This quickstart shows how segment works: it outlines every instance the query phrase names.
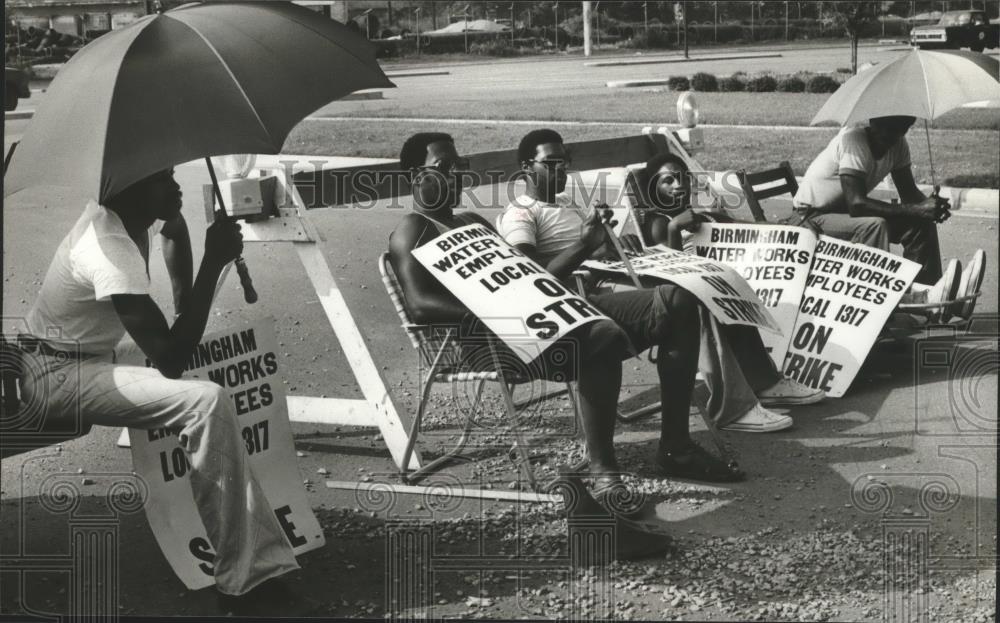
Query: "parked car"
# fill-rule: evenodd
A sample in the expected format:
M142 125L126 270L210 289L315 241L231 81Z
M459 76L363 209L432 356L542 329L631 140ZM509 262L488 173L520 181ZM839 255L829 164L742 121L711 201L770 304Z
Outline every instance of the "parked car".
M927 25L914 27L910 33L910 44L921 49L932 49L936 48L955 49L966 47L981 53L984 49L1000 47L1000 24L991 24L983 11L967 10L965 11L951 11L943 14L938 24Z
M5 78L4 89L5 111L10 111L16 109L19 98L26 98L30 97L29 81L29 76L26 71L13 67L5 66Z

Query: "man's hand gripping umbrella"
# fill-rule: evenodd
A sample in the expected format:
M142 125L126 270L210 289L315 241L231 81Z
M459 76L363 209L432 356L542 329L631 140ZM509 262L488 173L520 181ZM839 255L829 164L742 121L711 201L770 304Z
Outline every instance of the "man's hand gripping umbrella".
M213 188L213 197L217 205L214 211L215 217L215 223L227 223L238 229L239 227L233 219L227 215L223 198L219 187L215 170L210 158L205 158L208 168ZM258 295L254 287L247 267L242 255L238 253L234 262L243 289L246 303L253 304L258 300Z

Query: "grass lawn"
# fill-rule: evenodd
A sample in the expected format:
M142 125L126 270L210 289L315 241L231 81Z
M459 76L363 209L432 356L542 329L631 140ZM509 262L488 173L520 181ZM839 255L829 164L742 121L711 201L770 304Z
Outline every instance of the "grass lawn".
M387 100L367 102L360 107L354 102L336 103L324 108L321 114L331 116L370 116L450 118L504 120L536 120L630 122L653 124L674 122L673 104L677 97L663 88L641 89L614 89L600 88L538 95L527 98L499 93L487 102L459 97L441 98L429 103L426 98L396 99L391 90L386 92ZM695 93L703 123L733 125L808 125L829 95L801 93ZM934 122L933 127L943 129L979 129L1000 130L1000 117L995 109L961 109L948 113Z
M444 131L455 136L460 151L466 153L516 147L518 141L532 126L499 123L465 124L401 121L386 118L378 121L305 121L294 129L284 146L284 153L395 158L404 139L411 134L420 131ZM836 129L815 130L711 128L706 130L706 149L695 155L708 170L746 169L751 171L769 168L783 160L789 160L797 174L803 174L810 161L826 146ZM962 187L1000 187L1000 151L998 147L998 133L992 130L953 131L931 130L931 142L938 183ZM610 124L597 126L560 126L558 130L567 142L640 134L640 128L633 124ZM930 183L931 179L924 131L918 127L909 136L915 176L918 182ZM594 113L585 106L573 105L579 117L588 117ZM443 111L436 106L433 116L466 116ZM420 116L428 116L425 109ZM749 117L757 113L745 112Z

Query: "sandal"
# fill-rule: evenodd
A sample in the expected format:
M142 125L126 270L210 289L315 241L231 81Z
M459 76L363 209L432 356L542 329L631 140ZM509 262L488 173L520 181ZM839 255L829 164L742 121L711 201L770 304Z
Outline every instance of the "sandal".
M733 463L726 463L707 452L693 441L689 441L685 446L669 452L659 451L655 459L659 473L667 477L680 478L710 482L732 482L743 481L747 475Z

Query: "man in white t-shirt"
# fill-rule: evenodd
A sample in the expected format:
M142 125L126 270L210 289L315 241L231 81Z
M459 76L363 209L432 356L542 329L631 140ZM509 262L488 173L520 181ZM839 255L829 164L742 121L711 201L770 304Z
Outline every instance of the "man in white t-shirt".
M793 199L793 206L830 236L868 245L888 251L890 243L901 243L905 258L918 262L922 267L916 278L917 283L933 285L942 277L942 265L936 225L938 219L946 217L947 203L924 195L917 187L912 174L910 152L905 136L915 119L909 116L890 116L871 119L866 127L843 128L809 166ZM903 203L893 204L869 197L869 193L889 174Z
M181 209L181 192L170 168L140 180L103 204L91 202L58 249L26 321L29 334L18 337L23 360L23 401L42 405L46 419L79 417L86 424L146 429L167 428L175 430L191 465L190 481L197 506L215 553L214 574L218 590L225 597L243 595L263 582L298 567L291 548L250 469L232 401L222 387L208 381L180 380L181 374L204 332L218 279L224 267L242 252L242 237L237 223L222 218L207 229L204 255L195 279L190 240ZM163 254L173 286L175 319L170 324L151 297L148 267L152 233L158 230L163 237ZM114 364L114 347L127 332L155 367L149 368Z

